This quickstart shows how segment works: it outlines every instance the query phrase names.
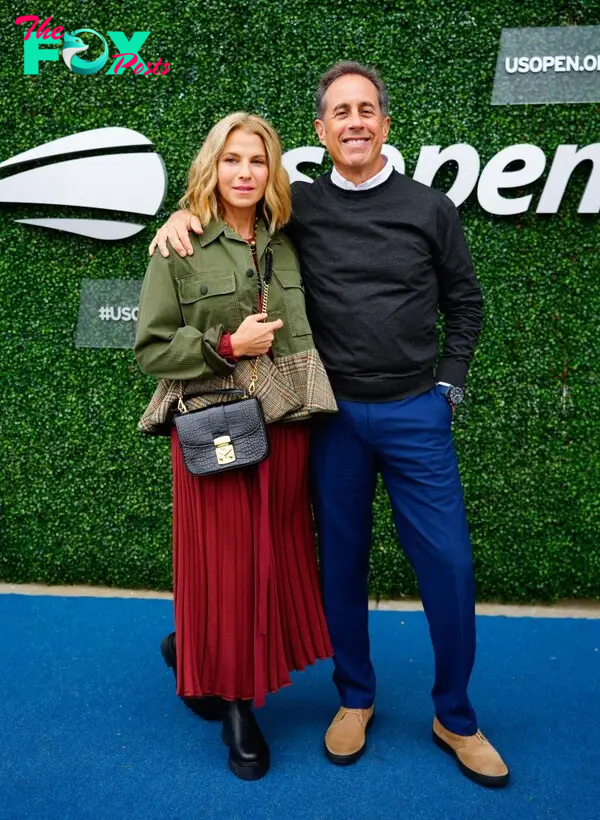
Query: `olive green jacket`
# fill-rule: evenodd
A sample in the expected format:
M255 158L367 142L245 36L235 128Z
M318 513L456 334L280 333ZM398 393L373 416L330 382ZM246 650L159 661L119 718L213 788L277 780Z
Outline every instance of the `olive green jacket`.
M184 381L187 408L195 409L222 401L222 396L206 394L210 391L249 386L254 359L242 359L236 365L218 354L220 338L226 331L235 332L245 317L258 312L258 283L250 246L220 219L208 223L202 236L190 235L195 254L182 258L172 250L166 259L157 250L149 262L141 292L134 352L142 371L162 379L139 425L147 433L164 433L171 422L180 382ZM270 236L263 222L259 219L256 240L260 271L264 276L266 247L270 245L273 255L273 273L268 296L268 320L282 319L284 327L276 331L272 349L273 358L260 356L257 392L268 422L301 419L318 412L336 412L337 406L307 322L303 288L296 253L289 239L280 233Z

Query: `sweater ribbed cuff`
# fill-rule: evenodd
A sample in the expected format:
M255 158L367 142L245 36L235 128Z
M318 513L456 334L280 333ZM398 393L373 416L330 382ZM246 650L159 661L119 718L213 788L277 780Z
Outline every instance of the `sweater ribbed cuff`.
M234 355L231 340L231 332L225 332L221 337L217 353L222 357L236 363L238 362L238 358Z
M436 373L436 382L445 382L458 387L464 387L465 382L468 371L468 365L462 362L452 358L442 358L438 366Z
M235 363L229 361L219 353L221 341L224 335L224 327L220 325L209 329L204 333L202 341L202 350L206 364L217 374L227 376L235 369Z

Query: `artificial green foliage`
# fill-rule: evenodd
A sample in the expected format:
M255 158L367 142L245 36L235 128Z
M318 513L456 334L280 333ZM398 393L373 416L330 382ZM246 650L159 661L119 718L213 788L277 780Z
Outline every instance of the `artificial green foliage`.
M95 3L66 0L55 7L53 24L72 29L152 31L141 56L171 63L166 76L82 76L69 72L63 62L43 63L38 76L23 76L22 32L5 12L0 30L1 160L58 137L101 126L126 126L151 138L169 170L169 192L161 212L137 238L117 243L105 243L15 224L14 217L51 215L51 209L6 205L0 210L1 472L0 579L13 582L83 583L166 589L171 585L169 441L141 437L134 428L155 384L140 373L129 350L75 349L74 340L82 278L142 278L146 266L148 242L183 193L187 168L213 121L234 110L247 108L269 118L280 132L285 149L317 143L312 129L314 88L321 73L339 58L356 59L378 66L390 88L392 124L390 142L402 150L411 176L421 145L467 142L476 147L484 163L501 148L521 141L539 145L550 160L558 143L591 144L599 139L600 105L490 106L496 56L502 27L600 24L597 1L522 0L368 2L361 0L204 0L200 3L158 0ZM489 216L473 198L460 209L485 296L486 322L469 379L468 399L455 416L455 435L473 539L479 598L523 601L600 597L600 389L597 372L600 295L598 218L576 214L588 169L575 174L557 215L542 217L534 213L544 180L532 184L533 208L517 218ZM415 578L397 546L387 500L378 489L371 585L376 597L400 597L416 594ZM443 189L451 177L441 173L434 183Z

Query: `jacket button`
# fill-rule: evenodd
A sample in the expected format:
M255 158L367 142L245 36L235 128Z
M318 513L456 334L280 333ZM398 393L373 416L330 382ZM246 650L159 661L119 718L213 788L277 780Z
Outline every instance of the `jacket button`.
M248 268L246 272L246 275L249 277L253 277L254 275L254 271L252 268Z
M203 296L207 294L208 292L208 288L206 285L202 285L200 288L200 294Z

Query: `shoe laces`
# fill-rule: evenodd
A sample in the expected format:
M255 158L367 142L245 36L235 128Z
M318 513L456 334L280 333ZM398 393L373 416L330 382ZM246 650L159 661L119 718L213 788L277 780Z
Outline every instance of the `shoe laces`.
M362 728L364 728L366 723L366 710L360 709L352 709L344 707L341 707L341 712L339 720L343 720L346 715L350 714L354 714L357 718Z

